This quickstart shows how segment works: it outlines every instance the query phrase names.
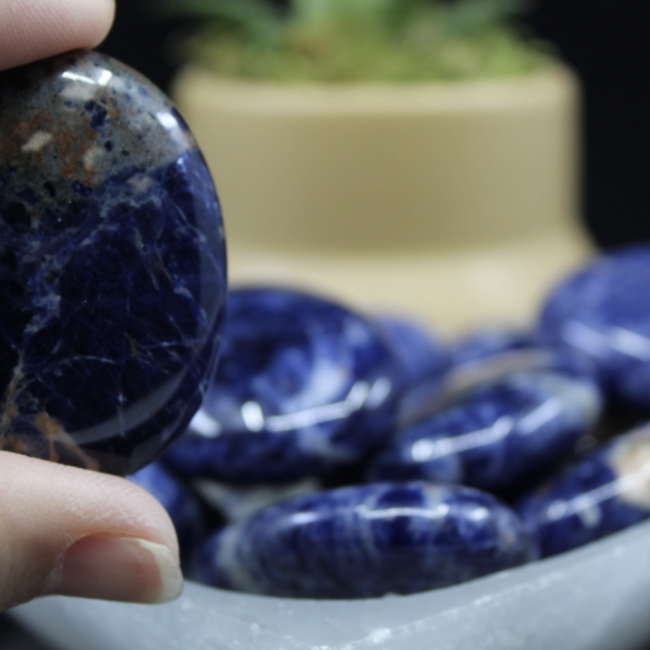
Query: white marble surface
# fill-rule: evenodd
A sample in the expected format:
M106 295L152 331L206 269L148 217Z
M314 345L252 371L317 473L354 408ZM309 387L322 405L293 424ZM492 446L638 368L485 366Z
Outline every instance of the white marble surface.
M422 594L365 601L305 601L251 596L212 589L189 583L181 599L165 606L144 606L52 597L42 599L12 611L14 616L64 650L346 650L522 650L548 650L555 647L564 650L638 650L650 644L650 521L570 553L455 587Z

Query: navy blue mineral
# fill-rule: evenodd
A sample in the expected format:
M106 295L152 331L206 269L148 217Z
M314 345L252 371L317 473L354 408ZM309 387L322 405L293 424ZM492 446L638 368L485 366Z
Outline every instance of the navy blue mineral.
M511 327L493 327L479 329L468 334L457 341L451 352L451 361L453 365L473 364L504 353L525 350L535 348L538 343L536 333L528 330Z
M445 344L435 336L433 332L418 322L409 318L399 316L383 314L375 317L375 321L381 330L404 375L404 382L407 387L414 386L420 383L441 378L449 368L450 362L449 352Z
M289 483L277 483L246 485L239 485L215 481L211 479L195 479L192 483L192 487L210 509L219 515L221 519L229 523L245 519L276 503L292 498L320 491L324 488L319 480L312 478L307 478Z
M536 552L522 523L514 512L491 495L462 486L438 486L422 482L409 482L347 487L297 498L271 507L243 522L226 527L207 541L193 574L194 578L217 587L254 593L287 597L351 599L377 597L390 593L409 594L459 583L522 564L536 557Z
M369 480L395 480L418 479L464 484L491 491L507 492L540 475L571 455L576 441L594 425L601 412L601 397L596 385L584 379L548 370L530 370L512 373L472 388L421 421L400 430L373 461L368 470Z
M608 394L623 407L632 408L646 413L650 412L650 294L650 246L640 246L622 250L600 257L564 281L552 292L545 305L540 319L540 335L546 344L561 345L584 354L596 364L600 381Z
M192 558L203 541L207 531L203 507L192 491L159 462L153 462L128 478L144 489L157 499L168 513L174 525L178 538L181 556L188 561Z
M226 290L224 242L220 208L209 172L191 134L177 111L158 89L132 69L98 53L76 51L0 74L0 392L1 396L0 449L126 476L152 460L188 423L198 406L216 358Z
M400 376L394 360L372 322L331 301L295 291L275 288L238 289L231 293L219 367L201 408L191 423L189 432L166 453L166 461L178 471L185 474L241 483L286 482L309 476L323 475L361 460L384 441L394 423Z
M562 473L522 499L518 509L537 543L543 557L555 555L591 542L650 518L650 422L589 452L581 460L565 469Z
M450 366L450 355L447 346L427 328L418 322L406 317L382 314L374 318L394 358L401 375L404 388L400 401L398 422L410 421L414 417L434 399L440 394L445 384L445 378Z

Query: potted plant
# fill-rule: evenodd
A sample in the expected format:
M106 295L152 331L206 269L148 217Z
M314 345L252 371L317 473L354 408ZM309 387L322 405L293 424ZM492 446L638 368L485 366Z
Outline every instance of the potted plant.
M521 320L529 318L548 286L586 254L588 246L577 228L577 84L572 74L541 44L521 37L511 21L521 4L512 0L458 0L450 4L429 0L291 0L285 12L262 0L165 0L166 8L199 18L199 29L183 46L188 63L175 82L173 94L197 136L215 176L226 214L233 281L286 281L321 290L370 309L399 308L451 329L488 320Z

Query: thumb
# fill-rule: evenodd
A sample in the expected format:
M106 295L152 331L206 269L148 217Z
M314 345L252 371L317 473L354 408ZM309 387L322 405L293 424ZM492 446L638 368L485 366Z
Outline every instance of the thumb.
M179 595L182 589L182 578L178 562L178 548L173 526L162 506L149 494L131 482L118 477L60 465L7 452L0 453L0 612L41 595L56 594L146 603L166 602Z
M110 28L114 13L114 0L0 0L0 70L19 65L77 48L92 48L104 39Z

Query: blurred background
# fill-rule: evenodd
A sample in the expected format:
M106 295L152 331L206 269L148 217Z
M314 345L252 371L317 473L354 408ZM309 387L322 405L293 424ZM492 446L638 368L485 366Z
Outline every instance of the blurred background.
M647 44L647 31L650 24L650 4L645 0L624 0L617 2L600 0L535 0L523 20L537 36L553 44L563 59L577 71L583 85L583 143L583 216L590 233L599 246L607 247L650 238L650 186L645 161L650 145L650 94L647 89L650 72L650 51ZM175 71L168 55L170 37L180 29L178 19L163 21L150 19L143 0L118 0L117 20L113 31L100 50L122 60L139 70L166 90Z
M594 242L603 248L650 239L650 182L646 160L650 145L650 95L646 88L650 74L650 56L647 34L650 23L650 3L646 0L588 0L537 0L523 20L536 35L554 45L562 58L577 71L583 85L583 149L582 218ZM117 19L112 33L99 49L138 69L164 89L168 89L175 70L168 54L170 41L179 30L179 20L154 20L147 11L143 0L118 0ZM0 646L5 650L47 650L45 646L21 631L5 616L0 616Z

